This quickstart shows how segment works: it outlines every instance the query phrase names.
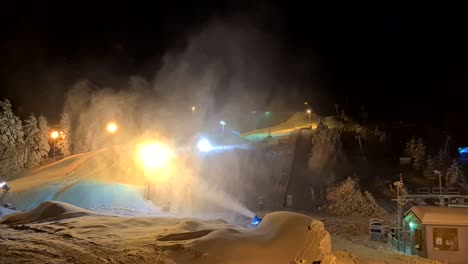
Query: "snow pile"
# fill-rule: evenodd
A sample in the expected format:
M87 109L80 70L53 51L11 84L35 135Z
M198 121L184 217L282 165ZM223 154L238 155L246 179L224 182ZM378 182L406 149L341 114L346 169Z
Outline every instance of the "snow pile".
M17 225L22 224L26 224L43 221L50 220L50 221L70 218L89 215L93 215L92 212L66 203L54 201L48 201L41 204L30 212L26 212L10 214L2 218L0 222L2 224Z
M328 204L324 206L325 211L332 214L340 216L354 216L377 217L382 217L387 215L388 213L377 204L371 193L367 192L368 191L361 192L357 179L349 177L342 182L328 194Z
M242 263L246 264L269 263L301 263L319 261L324 264L335 263L335 258L331 252L331 241L329 233L324 228L323 223L304 215L288 212L275 212L267 215L256 229L251 230L230 226L226 226L212 230L198 230L168 235L157 238L157 245L161 248L176 248L173 243L178 241L177 245L193 255L193 263ZM175 259L177 263L182 263L185 258L177 255Z
M138 255L135 261L139 263L193 263L206 264L241 263L248 264L267 263L271 264L298 263L312 263L319 260L323 264L336 263L331 251L331 238L321 222L304 215L288 212L268 213L257 229L250 229L229 224L222 220L207 221L192 219L145 217L119 217L93 214L89 211L62 202L50 201L42 204L30 212L13 214L3 218L1 223L11 226L23 225L23 229L34 231L34 242L24 238L30 234L19 235L15 240L8 240L9 248L31 243L33 249L47 243L58 258L70 258L67 251L63 239L76 238L76 247L84 247L88 251L99 252L101 258L107 257L111 263L118 260L131 260L131 256ZM19 257L8 250L4 253L12 260ZM32 254L26 256L32 260L39 258L36 251L32 250ZM8 236L13 236L14 229L8 229ZM164 262L157 262L158 258Z
M263 263L284 264L305 263L310 264L320 260L322 264L336 263L365 264L373 263L404 264L432 264L436 262L418 257L399 254L385 248L385 244L376 244L361 243L333 237L333 255L332 253L330 236L321 222L301 214L286 212L268 213L257 229L249 229L229 224L222 220L202 220L186 218L151 217L121 217L93 214L83 209L60 202L46 202L30 212L3 217L3 223L10 224L2 227L0 241L0 263L50 263L52 257L56 263L168 263L186 264ZM336 228L345 229L344 225L347 217L336 223ZM358 225L363 223L356 219Z

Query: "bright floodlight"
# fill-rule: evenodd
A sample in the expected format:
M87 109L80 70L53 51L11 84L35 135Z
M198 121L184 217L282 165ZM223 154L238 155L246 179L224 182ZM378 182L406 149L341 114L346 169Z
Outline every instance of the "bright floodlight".
M167 166L168 164L174 156L173 151L167 146L159 142L151 142L139 146L139 157L145 169L161 169Z
M54 131L51 133L51 137L54 139L58 138L59 134L58 131Z
M197 144L197 148L200 150L198 151L207 152L213 149L213 147L209 141L207 139L203 138L204 139L200 139Z
M118 127L116 123L112 122L111 122L107 124L107 128L106 126L108 132L111 133L115 133L117 131Z
M225 125L226 124L222 119L220 122L221 125Z

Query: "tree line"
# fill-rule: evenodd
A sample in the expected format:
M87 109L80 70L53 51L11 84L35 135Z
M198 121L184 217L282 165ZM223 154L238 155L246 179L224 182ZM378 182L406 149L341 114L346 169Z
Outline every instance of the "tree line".
M54 144L58 151L65 157L71 154L70 148L71 142L71 124L69 115L65 113L61 115L61 118L57 130L59 133L54 143L51 138L51 131L48 125L47 119L41 115L37 118L32 112L25 120L21 120L13 111L11 102L7 99L0 101L0 179L19 172L24 169L37 167L44 160L48 158L51 151L51 144Z

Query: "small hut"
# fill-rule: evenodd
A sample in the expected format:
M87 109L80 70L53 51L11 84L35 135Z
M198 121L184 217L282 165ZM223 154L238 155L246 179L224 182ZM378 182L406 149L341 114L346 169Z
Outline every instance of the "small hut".
M406 245L405 252L434 260L456 264L468 263L468 208L443 207L423 206L414 206L405 215L403 223L404 233L403 240Z

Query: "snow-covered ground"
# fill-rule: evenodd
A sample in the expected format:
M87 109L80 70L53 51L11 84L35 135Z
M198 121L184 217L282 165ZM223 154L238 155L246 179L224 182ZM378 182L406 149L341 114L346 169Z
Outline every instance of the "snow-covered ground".
M392 250L387 244L367 241L367 230L368 220L364 218L339 218L322 215L309 216L292 212L275 212L267 214L259 227L252 229L243 227L248 219L240 217L233 221L222 212L188 217L161 212L156 206L142 198L141 180L133 175L131 170L120 167L122 163L115 154L119 153L119 149L107 149L73 156L55 163L34 170L24 177L11 181L12 193L8 195L7 202L13 203L17 208L28 212L4 215L0 227L0 263L207 263L290 263L304 259L309 263L320 260L324 263L435 263L422 258L402 255ZM12 213L2 209L1 214ZM239 226L232 223L244 223ZM61 200L52 202L47 200Z

